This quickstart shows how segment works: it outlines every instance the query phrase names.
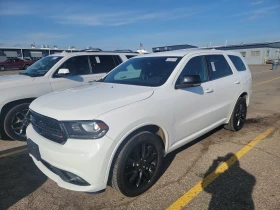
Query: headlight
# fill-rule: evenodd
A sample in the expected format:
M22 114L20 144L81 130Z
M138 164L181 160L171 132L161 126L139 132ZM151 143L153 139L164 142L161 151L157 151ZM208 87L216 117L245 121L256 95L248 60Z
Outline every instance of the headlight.
M104 122L97 120L95 121L72 121L62 122L64 125L66 129L68 136L68 137L72 138L83 139L97 139L102 137L106 134L109 129L109 128Z

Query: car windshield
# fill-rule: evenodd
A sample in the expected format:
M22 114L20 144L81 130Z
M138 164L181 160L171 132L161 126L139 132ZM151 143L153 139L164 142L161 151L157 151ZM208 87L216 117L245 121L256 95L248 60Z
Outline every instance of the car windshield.
M131 85L148 86L152 86L154 87L163 85L167 80L181 59L181 57L142 57L137 58L133 58L125 62L117 67L104 78L102 82L110 83L127 84Z
M35 77L44 76L59 60L63 57L61 56L48 56L39 60L29 67L23 72L21 74L30 76Z

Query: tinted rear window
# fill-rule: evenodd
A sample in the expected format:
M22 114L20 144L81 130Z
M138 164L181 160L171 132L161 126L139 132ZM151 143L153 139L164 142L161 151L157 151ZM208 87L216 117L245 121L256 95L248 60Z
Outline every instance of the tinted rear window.
M123 62L119 55L114 55L114 57L116 65L118 65L122 63Z
M117 66L112 55L94 55L90 56L89 56L91 64L92 69L92 73L95 74L102 73L106 73L110 71Z
M233 74L231 69L228 63L223 55L207 55L207 57L209 61L210 65L209 65L211 69L211 77L213 80L228 76L232 74Z
M240 57L232 55L229 55L229 57L237 70L240 71L245 71L246 69L246 67L244 63L243 62Z

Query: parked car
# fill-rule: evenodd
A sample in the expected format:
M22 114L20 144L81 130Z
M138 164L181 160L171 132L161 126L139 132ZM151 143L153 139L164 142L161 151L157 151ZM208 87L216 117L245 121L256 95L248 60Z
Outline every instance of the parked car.
M272 64L274 61L274 59L268 59L267 61L266 59L266 64Z
M75 88L42 96L31 103L30 107L32 124L27 129L28 145L30 154L36 165L50 178L63 188L78 191L95 192L105 189L108 182L126 196L136 196L148 190L156 181L159 176L163 157L172 151L223 124L227 130L238 131L243 127L252 91L252 76L240 53L227 51L193 49L193 50L170 51L138 56L127 61L117 67L98 82Z
M26 69L31 65L33 64L33 61L17 58L12 58L10 59L5 60L7 61L1 62L0 63L0 71L2 71L10 69Z
M50 55L39 60L22 73L17 75L0 76L0 132L3 139L3 133L7 134L10 138L17 140L26 140L26 127L29 122L29 105L35 98L51 92L73 87L100 79L108 72L124 61L128 59L126 56L134 56L138 55L137 53L103 52L81 52L77 53L66 53Z

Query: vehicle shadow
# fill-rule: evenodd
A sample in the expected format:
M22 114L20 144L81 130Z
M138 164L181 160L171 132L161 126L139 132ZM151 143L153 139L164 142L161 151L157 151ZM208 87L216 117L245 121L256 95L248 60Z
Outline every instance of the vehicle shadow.
M202 187L206 192L211 194L212 196L211 200L208 207L208 210L224 209L231 210L239 209L254 210L254 203L252 197L253 188L256 183L256 178L251 174L242 169L236 156L229 152L226 156L215 159L205 174L202 183ZM232 166L227 166L229 167L225 172L221 173L215 171L216 169L223 161L228 165L228 162L235 162ZM219 176L213 182L209 184L209 179L214 176Z
M35 165L30 157L27 152L24 153L11 155L9 156L0 158L0 209L7 209L19 201L33 192L41 186L47 179L47 178Z
M194 145L204 140L215 133L223 129L223 126L221 126L214 129L200 137L190 142L168 154L167 155L164 159L163 162L160 175L159 178L163 175L168 168L169 167L176 156L177 154Z

